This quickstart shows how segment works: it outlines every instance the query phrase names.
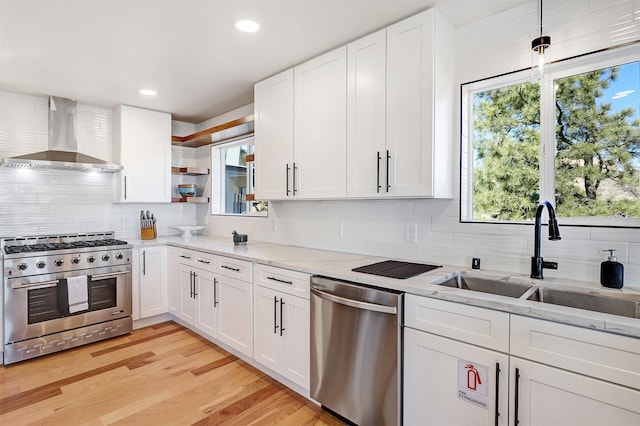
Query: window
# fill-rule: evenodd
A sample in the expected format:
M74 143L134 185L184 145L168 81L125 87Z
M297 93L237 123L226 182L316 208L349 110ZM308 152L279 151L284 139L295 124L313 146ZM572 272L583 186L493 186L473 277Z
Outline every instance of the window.
M254 184L254 164L252 158L255 149L252 137L212 147L211 157L212 161L212 214L246 215L253 216L267 216L268 203L264 201L253 200Z
M532 77L530 70L463 85L461 164L461 220L466 221L533 221L538 202L548 200L555 204L558 215L563 217L563 223L605 226L640 226L640 55L627 48L552 64L542 77Z

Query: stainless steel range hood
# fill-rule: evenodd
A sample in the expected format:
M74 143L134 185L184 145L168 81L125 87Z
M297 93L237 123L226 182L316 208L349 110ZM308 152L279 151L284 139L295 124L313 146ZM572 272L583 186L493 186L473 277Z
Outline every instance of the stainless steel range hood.
M33 168L67 170L114 172L122 170L122 165L110 164L103 160L77 152L76 128L77 124L77 104L74 100L50 96L49 101L49 150L3 159L1 165L7 167Z

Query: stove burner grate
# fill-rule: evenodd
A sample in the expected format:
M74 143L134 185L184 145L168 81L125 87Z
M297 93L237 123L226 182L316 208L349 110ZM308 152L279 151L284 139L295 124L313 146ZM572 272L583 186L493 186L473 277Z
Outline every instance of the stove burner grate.
M5 246L4 250L6 254L30 253L35 252L39 252L60 250L82 248L100 247L109 246L127 245L127 242L115 239L98 239L94 240L82 240L70 242L51 242L22 245Z

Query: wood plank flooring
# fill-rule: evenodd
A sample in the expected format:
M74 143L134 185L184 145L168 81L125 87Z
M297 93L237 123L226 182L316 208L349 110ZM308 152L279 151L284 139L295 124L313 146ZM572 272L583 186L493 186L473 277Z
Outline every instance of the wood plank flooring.
M167 322L137 330L131 334L16 364L0 367L0 425L241 425L344 425L341 421L322 410L318 406L221 348L174 322Z

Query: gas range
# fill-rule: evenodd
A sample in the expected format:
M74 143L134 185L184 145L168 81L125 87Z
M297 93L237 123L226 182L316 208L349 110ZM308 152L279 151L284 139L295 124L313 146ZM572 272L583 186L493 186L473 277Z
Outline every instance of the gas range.
M75 234L19 237L4 238L0 239L0 249L4 255L4 269L5 277L15 277L37 275L127 264L131 263L131 245L126 242L114 238L114 232L101 233Z

